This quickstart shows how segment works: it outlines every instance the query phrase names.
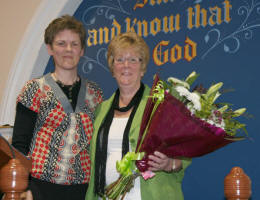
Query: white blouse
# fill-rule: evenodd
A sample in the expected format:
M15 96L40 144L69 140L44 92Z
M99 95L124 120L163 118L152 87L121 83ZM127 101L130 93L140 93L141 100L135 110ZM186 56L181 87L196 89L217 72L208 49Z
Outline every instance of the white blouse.
M107 157L106 170L106 185L107 185L115 181L119 176L119 174L116 169L116 160L120 161L121 160L122 152L122 145L123 135L128 119L129 118L114 118L110 127L108 141ZM141 200L140 182L140 178L139 177L135 179L135 183L133 188L131 189L129 193L126 194L125 199L126 200ZM131 150L132 152L130 144L130 152Z

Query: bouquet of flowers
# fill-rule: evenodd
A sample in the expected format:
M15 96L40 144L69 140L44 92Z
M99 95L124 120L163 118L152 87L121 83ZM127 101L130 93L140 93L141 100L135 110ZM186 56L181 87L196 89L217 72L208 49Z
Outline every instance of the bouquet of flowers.
M109 199L123 199L126 193L131 189L133 181L137 176L142 175L144 179L151 178L154 174L148 171L148 155L153 153L155 150L163 153L170 157L187 157L191 158L205 155L218 149L232 142L244 139L238 133L242 131L247 135L245 125L234 119L242 114L247 110L244 108L232 110L228 104L219 104L215 103L216 99L220 96L220 89L224 83L221 82L213 85L207 90L201 87L197 87L191 93L190 89L193 82L197 79L198 75L193 71L185 80L180 80L172 77L168 78L168 82L160 80L158 75L155 76L151 92L144 111L140 131L136 152L129 152L122 160L117 162L117 169L121 176L118 180L107 187L105 194Z

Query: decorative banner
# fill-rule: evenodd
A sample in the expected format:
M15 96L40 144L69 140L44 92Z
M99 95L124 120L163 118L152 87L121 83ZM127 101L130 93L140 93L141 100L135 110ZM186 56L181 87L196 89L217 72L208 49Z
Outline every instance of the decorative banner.
M147 72L142 81L151 86L153 74L159 72L161 78L165 79L171 76L182 78L195 71L201 75L195 85L201 84L208 88L212 83L223 82L225 90L232 91L220 97L222 102L234 102L234 109L246 106L249 116L255 116L250 119L240 119L247 124L250 140L237 142L204 157L193 159L192 165L187 169L183 185L185 199L210 199L215 200L224 199L224 193L223 186L225 177L234 166L240 166L252 180L252 199L260 199L259 181L260 177L259 171L260 163L257 153L259 149L260 132L258 124L260 113L259 105L260 99L257 92L259 69L260 35L260 0L245 0L241 1L235 0L139 0L84 0L73 15L83 22L87 31L87 45L85 53L79 63L79 73L91 80L95 81L103 88L105 97L108 98L117 87L116 83L109 71L106 60L107 46L112 37L120 33L128 31L134 31L144 38L150 48L151 57ZM53 70L53 64L51 59L46 68L45 73Z

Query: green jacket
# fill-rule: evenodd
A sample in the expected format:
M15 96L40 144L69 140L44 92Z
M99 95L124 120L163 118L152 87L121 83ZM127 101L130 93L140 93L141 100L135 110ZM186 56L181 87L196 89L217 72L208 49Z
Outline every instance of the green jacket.
M161 199L174 200L182 200L183 198L182 190L181 186L184 175L184 171L191 162L191 160L183 160L183 169L176 173L157 172L154 177L145 181L142 177L141 180L141 194L142 200L157 200ZM94 131L91 144L91 176L88 189L86 196L86 200L94 200L99 198L94 194L94 184L95 162L96 142L98 130L106 115L110 107L113 100L115 93L110 98L102 103L97 110L96 115L97 116L94 123ZM145 86L145 90L141 101L137 110L130 129L129 136L129 141L132 149L136 149L137 142L143 113L144 111L147 100L146 96L148 96L150 92L150 88L147 86Z

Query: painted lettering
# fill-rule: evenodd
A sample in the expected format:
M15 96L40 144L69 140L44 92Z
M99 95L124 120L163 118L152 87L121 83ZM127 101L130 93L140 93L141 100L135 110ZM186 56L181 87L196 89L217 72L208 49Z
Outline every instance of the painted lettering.
M160 5L162 3L168 3L169 0L150 0L149 4L152 6L156 5L154 4ZM148 2L148 0L143 0L141 4L140 2L139 4L139 0L137 0L138 3L135 4L133 10L136 10L136 8L143 8Z
M127 18L125 19L126 27L126 31L130 31L134 32L136 31L138 35L146 37L147 36L150 34L154 36L158 33L162 31L166 33L171 32L178 32L180 29L180 16L178 13L175 17L172 15L169 17L165 16L163 19L155 18L152 21L148 22L146 20L140 21L140 20Z
M190 29L194 28L199 28L200 26L205 27L208 25L213 26L217 24L219 25L223 23L224 22L229 23L231 19L230 15L230 11L232 7L229 1L230 0L225 0L223 3L223 8L217 6L211 7L208 8L208 10L200 7L200 4L197 4L193 7L189 7L187 10L187 28Z
M143 0L143 3L136 3L133 9L134 10L136 10L136 8L143 8L148 1L149 0ZM138 0L136 1L140 2Z
M178 14L174 17L172 14L170 17L165 16L163 19L163 32L166 33L176 31L177 33L180 29L180 14Z
M224 17L225 15L224 20L227 24L228 23L231 21L230 12L231 8L232 10L232 6L229 1L230 0L226 0L222 3L224 4Z
M114 18L112 25L113 26L110 31L107 27L99 28L98 31L95 29L88 30L87 45L88 47L98 45L96 44L102 45L103 43L107 44L114 36L120 34L121 32L121 26Z
M173 64L182 59L184 59L188 61L189 62L193 60L197 55L197 44L188 37L187 37L185 41L186 45L185 43L184 47L183 47L178 44L175 44L172 48L168 49L169 41L164 41L164 40L158 43L153 50L153 57L154 63L158 66L160 66L170 61ZM170 55L169 53L170 50Z
M188 62L189 60L189 62L197 56L197 43L196 43L193 41L188 37L186 37L185 43L187 44L184 47L184 57Z

